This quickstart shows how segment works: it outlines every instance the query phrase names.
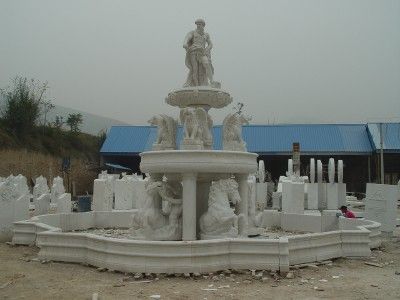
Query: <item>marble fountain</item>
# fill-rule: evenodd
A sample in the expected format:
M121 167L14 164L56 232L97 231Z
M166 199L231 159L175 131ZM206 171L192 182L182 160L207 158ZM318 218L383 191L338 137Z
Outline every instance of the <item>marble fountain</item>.
M36 244L40 249L39 258L43 260L78 262L125 272L172 273L210 272L228 269L247 269L288 271L290 265L324 260L337 257L368 256L371 248L380 245L379 233L380 223L362 219L351 222L334 214L324 214L316 210L311 214L292 214L272 209L259 211L257 223L254 218L254 211L249 200L249 175L258 173L257 154L247 152L245 143L242 137L242 126L249 120L239 111L227 115L223 122L223 150L213 150L212 121L210 114L213 109L221 109L232 103L232 96L221 88L221 84L213 79L213 69L210 52L212 45L210 37L204 30L205 21L196 20L197 28L187 34L183 46L186 51L186 63L189 73L184 87L173 90L166 97L166 103L178 108L180 122L183 127L184 135L180 145L176 146L176 134L178 123L173 117L162 114L153 117L148 121L159 129L151 151L141 153L141 172L148 174L142 207L129 210L113 210L110 205L99 205L92 212L47 214L36 216L28 220L14 223L13 244ZM252 238L253 234L261 231L268 226L280 226L285 217L295 221L296 230L308 233L273 238L261 237ZM121 238L102 236L90 230L94 228L129 228L131 238ZM310 228L309 224L316 221L320 224Z

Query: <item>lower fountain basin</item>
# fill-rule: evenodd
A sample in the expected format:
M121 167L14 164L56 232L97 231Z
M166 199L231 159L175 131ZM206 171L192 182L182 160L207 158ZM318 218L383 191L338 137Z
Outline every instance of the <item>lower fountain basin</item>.
M42 215L27 220L14 223L13 243L29 245L35 244L40 248L39 259L82 263L124 272L167 273L213 272L228 269L254 269L288 271L289 265L319 261L340 257L370 256L371 236L375 239L375 247L379 245L377 236L373 232L379 232L380 224L372 221L360 219L355 222L347 219L339 219L339 230L326 232L301 234L281 237L272 239L229 238L223 239L188 241L150 241L105 237L89 233L69 232L75 230L83 230L91 228L128 228L133 210L128 211L92 212Z

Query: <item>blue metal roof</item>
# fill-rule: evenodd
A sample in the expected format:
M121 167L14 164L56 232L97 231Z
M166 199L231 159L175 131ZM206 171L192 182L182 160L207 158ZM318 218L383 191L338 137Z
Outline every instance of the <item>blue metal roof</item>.
M400 123L382 123L383 141L383 149L385 153L400 153ZM374 151L380 151L380 132L379 123L369 123L367 126L369 135L371 140L372 147Z
M369 154L373 151L367 131L367 125L363 124L303 124L299 125L251 125L243 126L243 138L246 142L248 151L266 155L287 154L291 154L293 142L300 142L301 154L334 154L338 155L343 154ZM157 134L157 128L150 126L113 126L109 132L105 141L100 151L102 154L117 155L121 155L134 154L151 150ZM213 128L214 149L218 150L222 149L222 126L218 125ZM177 134L177 144L179 145L183 134L181 126L179 126Z

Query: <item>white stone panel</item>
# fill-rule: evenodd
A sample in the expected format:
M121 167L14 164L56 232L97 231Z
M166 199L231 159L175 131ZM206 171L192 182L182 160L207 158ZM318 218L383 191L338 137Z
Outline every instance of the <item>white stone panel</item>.
M281 213L281 228L285 230L291 231L304 232L321 232L322 225L321 224L322 218L321 220L321 215L319 211L314 211L310 212L307 212L303 214Z
M133 181L132 184L133 193L132 208L138 208L136 209L142 208L148 196L146 192L145 185L146 181Z
M273 210L264 210L262 213L261 222L260 227L266 228L273 227L280 227L281 225L281 213L277 210Z
M95 179L94 181L93 194L93 205L92 210L97 211L110 211L112 210L113 200L113 194L112 181L104 179Z
M256 202L257 210L262 211L267 207L268 189L268 183L266 182L258 182L260 183L256 183Z
M390 233L396 228L397 206L397 201L399 193L398 186L394 185L376 184L368 183L366 193L365 218L371 220L381 223L381 231Z
M316 159L312 158L310 160L310 183L314 183L315 181L315 160Z
M14 205L14 221L18 221L25 220L29 219L29 213L30 195L28 194L26 194L19 197L19 198L15 200Z
M343 160L338 160L338 164L337 168L339 169L337 169L338 175L338 183L343 183Z
M334 183L335 175L335 162L333 158L331 158L329 159L328 170L328 175L329 183Z
M344 205L346 205L346 184L344 183L337 183L338 187L338 207L340 207Z
M282 206L282 193L280 192L273 192L272 195L272 208L275 210L280 210Z
M133 189L133 181L128 179L123 178L125 179L117 179L115 182L115 209L120 210L132 209L134 200L133 197L134 194Z
M69 193L64 193L58 197L57 202L57 212L60 213L70 213L72 209L71 196L71 194Z
M43 194L38 198L34 199L35 209L35 215L39 215L48 214L49 208L50 210L50 205L51 197L49 193L45 193L47 194Z
M319 189L318 191L319 184L317 183L306 183L307 187L307 209L310 210L318 210L318 205Z
M327 183L318 183L318 208L319 210L323 210L327 209Z
M322 183L323 179L323 173L322 164L321 160L317 160L317 181L318 183Z
M284 182L282 190L282 212L300 214L304 213L304 183L293 182L289 183Z
M340 207L339 204L338 185L339 184L333 183L328 183L327 185L326 183L327 199L327 209L330 210L336 210Z

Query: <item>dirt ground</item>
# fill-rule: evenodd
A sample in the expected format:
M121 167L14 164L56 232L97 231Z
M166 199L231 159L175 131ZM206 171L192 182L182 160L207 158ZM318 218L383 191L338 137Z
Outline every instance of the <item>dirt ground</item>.
M159 274L155 277L143 278L135 280L132 274L125 274L106 271L102 272L96 268L75 264L54 262L42 263L36 260L38 248L23 246L11 246L4 243L0 244L0 299L92 299L93 293L97 293L100 299L262 299L400 299L400 231L398 227L395 237L384 243L380 249L373 250L370 259L346 259L342 258L334 260L331 265L321 265L316 268L310 267L293 270L294 278L290 279L271 275L269 271L264 271L263 280L254 278L249 271L239 274L235 272L224 275L214 274L209 277L207 273L197 278L171 277ZM366 265L365 262L380 263L382 267Z

